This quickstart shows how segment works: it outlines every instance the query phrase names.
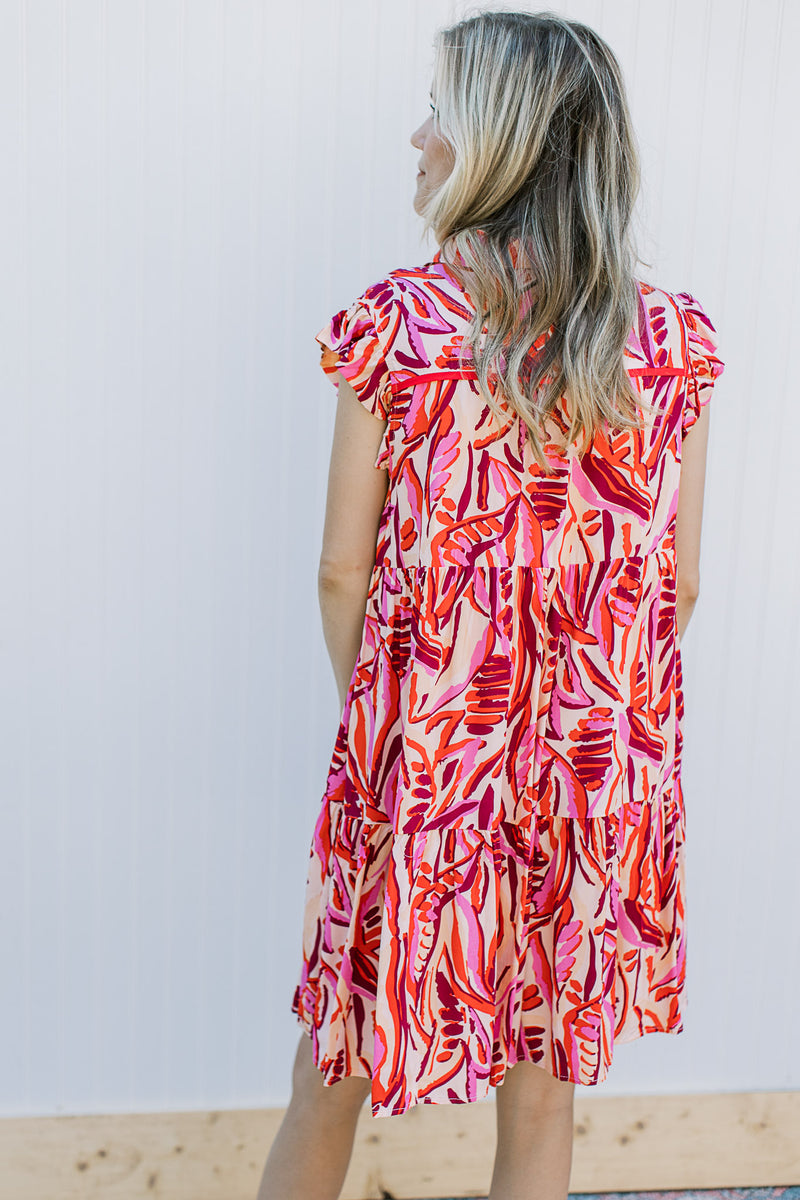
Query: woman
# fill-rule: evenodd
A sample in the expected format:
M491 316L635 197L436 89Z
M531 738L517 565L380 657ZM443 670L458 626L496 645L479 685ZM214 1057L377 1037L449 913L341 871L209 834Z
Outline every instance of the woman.
M292 1100L268 1160L258 1198L337 1197L347 1169L358 1111L369 1094L374 1117L401 1113L416 1103L465 1103L496 1094L498 1136L491 1200L568 1195L574 1086L604 1080L616 1041L683 1029L685 819L680 781L682 695L680 641L696 602L710 393L722 369L712 325L696 299L635 280L629 222L639 183L637 153L618 62L593 30L550 14L486 13L461 22L438 36L430 116L411 138L420 155L415 206L440 244L430 263L379 280L321 332L322 366L339 385L319 583L324 627L343 710L310 858L301 976L291 1005L302 1027Z

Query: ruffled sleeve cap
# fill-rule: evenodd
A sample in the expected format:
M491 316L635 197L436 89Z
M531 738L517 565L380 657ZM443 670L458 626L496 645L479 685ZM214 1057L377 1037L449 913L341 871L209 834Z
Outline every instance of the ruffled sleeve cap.
M315 337L321 348L321 367L330 377L339 372L353 388L360 402L376 417L387 421L391 407L391 378L386 359L386 348L378 331L375 313L368 297L362 296L349 307L338 312Z
M718 343L715 327L697 299L689 293L680 293L676 296L686 325L689 378L682 420L682 428L684 433L694 425L700 415L701 408L709 402L716 381L724 370L724 362L717 354Z

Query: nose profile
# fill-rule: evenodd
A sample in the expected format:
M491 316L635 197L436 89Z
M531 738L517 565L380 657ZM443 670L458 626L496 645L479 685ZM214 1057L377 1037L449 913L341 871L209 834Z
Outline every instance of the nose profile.
M426 136L427 136L428 128L432 122L432 116L429 116L415 131L410 138L411 144L417 149L423 150Z

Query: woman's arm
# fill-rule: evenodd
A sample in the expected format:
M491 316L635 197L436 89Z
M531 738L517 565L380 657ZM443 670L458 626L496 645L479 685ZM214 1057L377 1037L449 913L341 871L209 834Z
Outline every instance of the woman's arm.
M681 473L676 525L677 589L677 618L679 638L682 639L699 594L699 566L709 423L709 404L700 408L700 415L684 436L682 452Z
M342 710L360 647L369 585L375 561L378 530L388 488L388 471L373 466L378 453L387 422L374 416L359 400L353 387L338 373L338 400L329 472L323 540L318 572L318 592L324 636L333 667Z

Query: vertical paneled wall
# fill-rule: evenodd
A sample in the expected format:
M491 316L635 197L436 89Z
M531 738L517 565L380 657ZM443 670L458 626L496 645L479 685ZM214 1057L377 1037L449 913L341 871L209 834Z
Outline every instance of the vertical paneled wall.
M411 208L417 156L407 137L426 116L434 29L466 10L443 0L146 0L0 0L2 436L0 440L0 898L2 951L0 1108L5 1115L247 1107L285 1103L298 1030L288 1008L299 967L301 907L308 845L336 732L338 703L318 617L316 581L335 393L319 372L314 335L330 316L386 271L431 257ZM645 166L639 218L645 279L697 295L717 325L727 369L713 403L699 604L684 642L687 718L684 780L689 838L687 1030L677 1038L657 1035L618 1048L606 1094L800 1087L796 1000L800 979L795 863L800 827L794 759L800 657L797 466L798 106L800 10L780 0L596 0L552 7L595 26L615 47L626 73Z

